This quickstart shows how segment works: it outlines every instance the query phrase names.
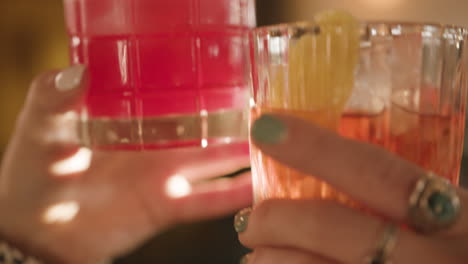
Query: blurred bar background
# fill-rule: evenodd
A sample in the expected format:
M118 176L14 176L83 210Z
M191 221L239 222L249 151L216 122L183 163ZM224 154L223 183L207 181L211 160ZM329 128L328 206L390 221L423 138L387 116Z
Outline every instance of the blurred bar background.
M0 0L0 151L0 158L13 132L15 120L23 104L29 84L34 76L41 72L55 68L61 68L68 65L68 52L61 0ZM465 12L468 8L468 1L445 0L279 0L257 0L257 9L258 25L264 25L292 21L309 19L318 11L330 8L342 8L350 11L361 19L384 20L396 20L447 23L468 26L468 17ZM132 254L116 261L123 264L134 263L144 264L149 263L178 264L200 263L207 264L214 263L237 264L240 257L246 252L237 241L237 237L232 227L232 216L224 219L181 226L157 237ZM468 160L464 158L462 172L463 183L467 183L466 179ZM468 153L467 146L464 151Z
M468 1L446 0L346 0L257 0L259 7L258 11L260 24L267 24L292 21L297 20L306 20L312 18L315 13L326 9L335 8L345 9L349 11L359 18L365 20L395 20L411 22L428 22L448 24L455 24L461 26L468 26L468 19L466 12L468 5Z

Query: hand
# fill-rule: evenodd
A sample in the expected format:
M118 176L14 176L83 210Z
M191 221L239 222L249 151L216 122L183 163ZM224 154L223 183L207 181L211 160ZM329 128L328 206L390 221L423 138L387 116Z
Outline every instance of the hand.
M248 149L245 145L234 146L228 149L215 147L204 149L181 149L147 152L103 152L80 148L77 133L77 115L74 111L82 99L85 90L87 74L84 68L77 66L61 72L56 71L43 74L34 81L2 165L0 177L0 235L18 245L53 262L86 264L93 263L120 255L134 248L152 236L178 223L215 217L227 214L251 204L251 189L249 175L228 179L209 180L249 166Z
M352 264L365 263L366 257L374 255L387 223L381 218L372 216L330 201L302 201L272 200L259 204L251 213L244 211L238 216L239 222L240 240L255 251L248 257L248 264L302 263L315 264L330 264L335 263ZM254 142L262 151L280 162L307 174L317 175L323 180L343 191L397 226L402 223L406 224L409 197L416 183L426 172L416 166L374 146L346 139L295 118L277 115L270 115L286 128L285 137L277 144L263 144L258 141ZM461 201L462 211L457 223L448 230L431 235L427 235L404 228L398 232L395 249L391 252L391 263L400 264L422 263L427 264L460 264L468 262L468 207L468 194L466 190L457 189Z

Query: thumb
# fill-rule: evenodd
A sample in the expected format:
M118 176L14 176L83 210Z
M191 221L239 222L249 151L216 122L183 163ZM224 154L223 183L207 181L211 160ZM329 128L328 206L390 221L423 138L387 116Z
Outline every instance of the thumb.
M76 110L77 105L81 102L86 87L87 75L86 67L82 65L78 65L59 71L53 71L44 73L35 78L31 85L24 110L24 113L28 119L31 119L43 121L51 116L72 110Z
M18 119L15 132L9 148L20 149L30 152L28 156L32 155L53 157L62 156L73 152L78 149L79 141L78 130L79 118L78 109L83 100L86 89L87 79L87 71L85 66L79 65L60 70L44 73L35 78L30 87L23 110Z

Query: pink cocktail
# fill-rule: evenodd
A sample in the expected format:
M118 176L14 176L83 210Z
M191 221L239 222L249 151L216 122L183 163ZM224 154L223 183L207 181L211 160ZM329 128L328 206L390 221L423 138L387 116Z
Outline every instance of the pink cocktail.
M247 131L249 70L248 41L248 31L255 25L254 0L64 0L70 42L72 63L88 65L90 77L89 89L83 109L82 137L85 144L101 148L150 149L183 146L201 146L245 140Z

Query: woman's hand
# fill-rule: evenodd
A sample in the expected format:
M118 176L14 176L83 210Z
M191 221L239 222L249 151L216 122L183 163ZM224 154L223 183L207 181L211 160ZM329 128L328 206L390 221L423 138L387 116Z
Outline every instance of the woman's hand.
M6 239L52 262L86 264L108 259L127 252L157 233L177 223L220 216L249 205L251 201L251 189L249 175L231 179L207 180L230 173L249 165L248 148L244 145L229 148L181 149L147 152L93 152L79 146L76 109L82 99L85 90L87 74L85 68L78 66L60 72L56 71L43 74L34 81L13 137L4 158L0 173L0 238Z
M247 264L273 264L277 263L300 264L327 264L338 263L351 264L366 263L366 258L374 256L388 224L383 219L369 215L330 201L304 201L270 200L262 203L251 212L244 210L237 217L236 227L240 234L240 240L255 251L248 257ZM272 144L271 138L265 140L253 133L254 143L263 153L289 166L307 174L316 175L351 196L398 226L402 223L407 224L408 216L409 198L417 181L425 175L425 171L377 147L345 139L298 119L285 116L274 115L269 116L286 129L277 135L280 140L277 144ZM418 263L431 264L459 264L468 263L468 196L467 190L457 189L462 207L460 218L451 228L431 235L425 235L407 228L399 230L395 246L389 257L393 264L414 264ZM367 262L372 264L381 262Z

